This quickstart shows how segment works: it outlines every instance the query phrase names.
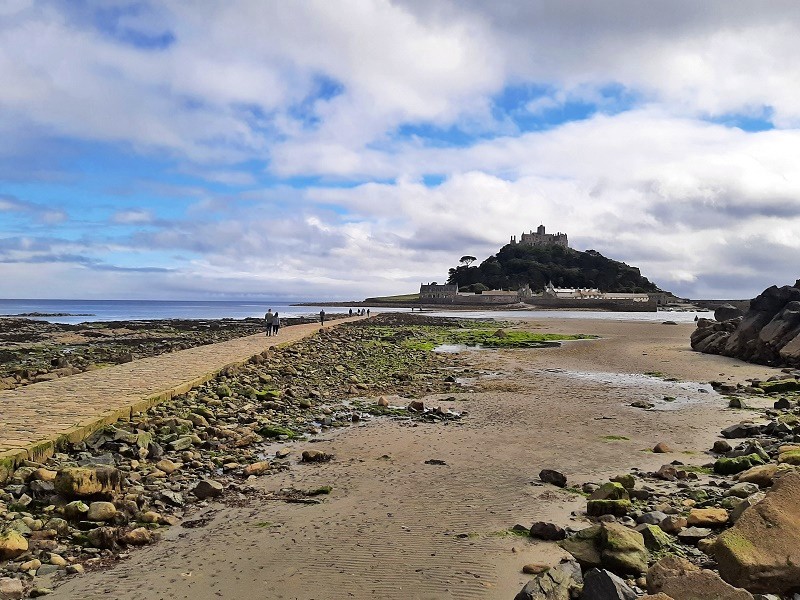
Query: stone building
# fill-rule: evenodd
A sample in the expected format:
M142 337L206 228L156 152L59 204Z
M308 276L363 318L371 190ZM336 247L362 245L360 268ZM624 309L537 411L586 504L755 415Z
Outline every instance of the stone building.
M522 233L518 242L515 235L511 237L510 243L541 247L546 246L555 246L568 247L568 241L567 234L559 232L555 234L546 234L544 225L540 225L536 232Z
M421 284L419 293L421 301L430 300L455 299L459 293L457 284L450 285L444 284L428 283L430 284Z

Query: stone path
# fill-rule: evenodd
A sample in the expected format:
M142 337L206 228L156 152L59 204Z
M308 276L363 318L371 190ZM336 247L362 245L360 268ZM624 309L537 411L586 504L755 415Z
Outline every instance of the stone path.
M78 442L102 426L123 419L189 390L212 378L226 367L245 362L268 347L297 341L319 330L319 322L282 328L277 336L269 337L259 334L161 355L0 392L0 482L6 479L15 466L25 460L41 461L51 455L60 441ZM355 317L325 323L325 327L359 319Z

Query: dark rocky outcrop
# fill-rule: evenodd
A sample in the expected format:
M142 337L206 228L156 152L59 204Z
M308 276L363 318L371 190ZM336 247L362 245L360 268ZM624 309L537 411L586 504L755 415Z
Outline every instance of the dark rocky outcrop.
M744 316L722 321L714 321L707 319L698 319L697 328L691 336L692 348L701 352L728 356L751 362L775 366L800 367L800 279L792 286L772 286L751 301L749 309Z

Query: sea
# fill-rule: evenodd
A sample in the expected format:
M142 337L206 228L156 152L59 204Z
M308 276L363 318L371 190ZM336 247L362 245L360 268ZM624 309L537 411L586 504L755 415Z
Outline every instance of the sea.
M285 317L316 316L323 307L307 304L314 301L295 300L233 301L166 301L144 300L68 300L46 299L0 299L0 316L6 316L36 313L48 314L63 313L69 316L28 317L56 323L73 324L96 321L175 319L242 319L250 317L261 318L269 308ZM555 311L529 310L467 310L425 309L422 314L434 316L452 316L477 319L527 319L572 318L660 322L666 321L691 322L697 317L709 317L711 313L687 311L622 312L559 310ZM383 312L411 312L410 308L397 308L370 306L371 315ZM349 307L324 306L326 313L348 312Z

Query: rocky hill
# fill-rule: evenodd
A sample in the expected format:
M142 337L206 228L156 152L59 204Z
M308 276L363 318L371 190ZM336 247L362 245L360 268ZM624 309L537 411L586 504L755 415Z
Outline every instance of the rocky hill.
M729 356L750 362L775 366L800 367L800 279L792 286L771 286L750 302L750 308L744 315L722 320L732 315L714 314L719 320L700 319L691 339L692 348L702 352Z
M450 269L448 283L456 283L462 288L473 286L474 292L483 289L516 289L527 284L535 291L541 291L550 280L555 287L576 288L597 288L605 292L621 292L640 293L662 291L641 274L638 268L608 258L593 250L583 252L559 246L537 247L520 244L508 244L477 266L466 264Z

